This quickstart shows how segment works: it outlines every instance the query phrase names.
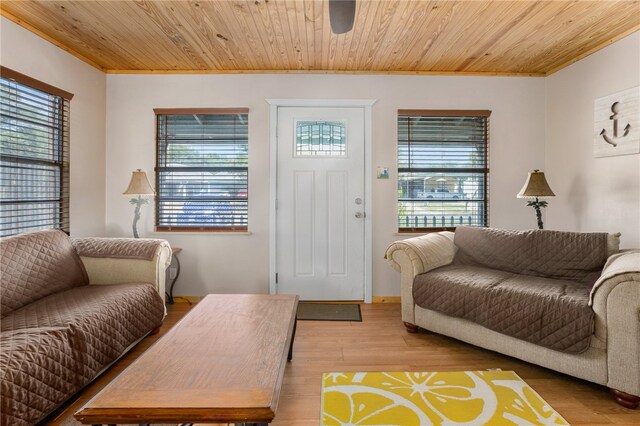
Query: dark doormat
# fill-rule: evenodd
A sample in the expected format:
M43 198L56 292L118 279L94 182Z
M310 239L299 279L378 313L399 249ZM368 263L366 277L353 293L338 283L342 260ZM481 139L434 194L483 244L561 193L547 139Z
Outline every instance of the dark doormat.
M317 303L301 302L298 304L297 315L297 320L338 321L362 321L361 313L359 304L343 304Z

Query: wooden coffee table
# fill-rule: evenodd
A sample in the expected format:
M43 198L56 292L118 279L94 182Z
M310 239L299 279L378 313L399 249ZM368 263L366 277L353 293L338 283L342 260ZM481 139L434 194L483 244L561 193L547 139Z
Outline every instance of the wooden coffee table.
M151 423L270 423L275 415L285 367L294 338L298 295L208 295L200 302L179 322L74 415L76 419L85 424Z

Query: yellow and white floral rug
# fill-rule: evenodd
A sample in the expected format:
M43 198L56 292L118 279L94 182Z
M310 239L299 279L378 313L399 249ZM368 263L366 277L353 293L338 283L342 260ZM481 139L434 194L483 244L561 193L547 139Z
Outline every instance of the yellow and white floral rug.
M470 426L493 425L568 425L568 423L513 371L490 370L486 371L442 372L380 372L324 373L323 378L321 413L321 425L409 425L413 426L432 425L463 425Z

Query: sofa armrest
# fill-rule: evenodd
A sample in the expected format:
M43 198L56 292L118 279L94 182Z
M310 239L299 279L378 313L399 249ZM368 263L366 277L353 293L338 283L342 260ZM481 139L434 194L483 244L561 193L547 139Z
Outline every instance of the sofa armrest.
M72 242L82 261L89 277L89 284L98 285L139 282L151 283L164 301L165 298L165 286L166 270L171 261L172 253L169 243L165 240L122 238L74 238Z
M608 387L634 395L640 395L640 250L621 252L609 258L601 276L592 289L591 298L593 308L595 315L595 333L598 338L606 342L608 371Z
M413 281L416 275L450 264L453 260L455 253L455 246L453 242L454 233L446 231L421 236L395 242L390 245L385 254L385 258L392 268L401 273L401 292L402 314L403 321L415 324L413 295L412 294Z

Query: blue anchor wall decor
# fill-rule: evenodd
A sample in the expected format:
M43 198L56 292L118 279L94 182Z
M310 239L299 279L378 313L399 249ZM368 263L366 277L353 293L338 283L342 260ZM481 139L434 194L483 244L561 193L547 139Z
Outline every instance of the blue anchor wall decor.
M613 138L609 137L605 128L601 130L600 134L607 143L615 147L619 144L616 140L618 138L618 120L619 106L619 102L614 102L611 107L611 111L614 113L608 118L613 121ZM628 135L631 128L631 126L628 122L624 129L624 134L620 137L624 137Z

